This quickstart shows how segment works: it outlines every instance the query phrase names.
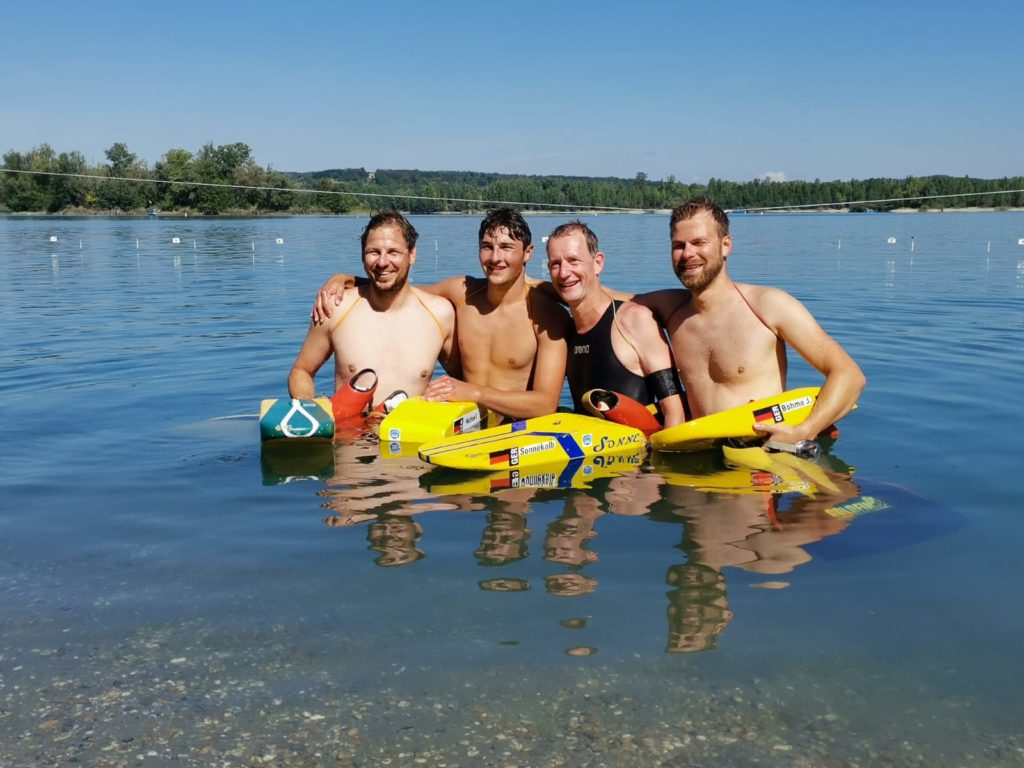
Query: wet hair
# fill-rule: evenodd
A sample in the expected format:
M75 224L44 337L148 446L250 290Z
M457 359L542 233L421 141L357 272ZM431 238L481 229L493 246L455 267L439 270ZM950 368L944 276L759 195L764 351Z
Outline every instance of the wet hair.
M392 226L400 230L407 247L410 251L415 247L418 237L417 231L404 215L395 210L384 210L373 215L368 222L361 235L361 249L365 251L367 239L370 232L381 227Z
M719 236L724 237L729 234L729 218L723 209L709 197L699 196L691 199L673 209L670 220L670 232L678 222L688 220L703 212L710 214L718 226Z
M549 245L552 240L578 233L584 236L590 256L595 256L599 251L599 242L595 233L591 230L587 224L582 221L577 219L562 224L555 228L547 238Z
M497 231L504 227L513 239L520 241L525 249L532 244L532 235L529 227L522 215L516 209L509 207L500 207L488 212L481 223L478 236L478 242L482 242L486 235Z

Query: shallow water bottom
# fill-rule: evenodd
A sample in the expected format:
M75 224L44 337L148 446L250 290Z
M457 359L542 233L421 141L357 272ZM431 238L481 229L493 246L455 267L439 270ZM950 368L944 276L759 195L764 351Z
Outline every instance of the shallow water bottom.
M381 644L375 623L328 632L299 624L227 629L223 621L158 622L122 632L103 623L70 625L57 615L23 620L6 627L2 659L7 672L0 687L0 716L7 737L0 749L1 765L246 765L305 766L352 765L523 766L527 765L942 766L1018 766L1024 764L1024 730L1012 716L999 717L997 702L979 700L951 660L899 662L826 651L795 660L782 648L745 649L730 653L621 657L606 665L584 645L569 646L575 658L543 661L515 641L485 642L476 636L451 641L465 650L462 662L452 653L421 653L423 638L412 628ZM560 626L568 644L587 627L583 618Z

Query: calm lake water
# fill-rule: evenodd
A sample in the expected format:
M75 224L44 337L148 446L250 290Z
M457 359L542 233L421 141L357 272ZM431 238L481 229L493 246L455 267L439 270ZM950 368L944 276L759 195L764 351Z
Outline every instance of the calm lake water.
M1024 766L1024 671L1019 473L1024 469L1024 420L1020 403L1024 356L1024 213L735 216L730 271L739 280L777 284L801 298L868 373L869 385L832 451L832 463L856 468L844 497L864 514L837 517L830 496L788 493L769 511L762 496L694 489L678 478L723 469L720 457L650 462L634 474L596 481L590 489L491 492L407 459L383 459L372 442L339 443L319 479L281 482L293 472L261 454L255 414L261 398L285 395L285 377L304 336L313 290L334 270L359 271L358 234L365 220L348 217L241 220L0 219L0 393L7 439L0 485L0 765L511 765ZM668 258L667 216L589 217L609 260L605 283L639 291L675 285ZM421 217L416 283L477 270L474 217ZM794 360L790 385L816 385L820 377ZM537 241L564 217L531 217Z

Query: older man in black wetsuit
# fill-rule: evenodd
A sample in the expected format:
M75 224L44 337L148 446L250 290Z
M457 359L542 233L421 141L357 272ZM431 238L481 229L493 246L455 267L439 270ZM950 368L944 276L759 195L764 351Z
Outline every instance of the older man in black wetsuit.
M611 390L646 405L657 402L663 416L665 427L684 422L684 407L677 375L669 348L651 311L641 305L614 300L600 284L599 276L606 261L593 231L582 221L572 221L557 227L547 239L548 268L553 288L572 311L575 331L569 340L567 372L575 410L583 413L582 397L588 390L596 388Z

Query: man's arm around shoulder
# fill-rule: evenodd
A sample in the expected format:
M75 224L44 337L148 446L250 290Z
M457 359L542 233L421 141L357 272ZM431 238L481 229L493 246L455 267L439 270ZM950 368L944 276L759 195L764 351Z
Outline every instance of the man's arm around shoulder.
M325 324L333 314L334 309L341 304L344 293L347 289L368 283L368 278L344 273L336 273L326 280L315 295L315 301L310 313L311 321L317 325ZM449 290L458 293L457 282L464 279L460 277L455 277L430 285L415 286L420 290L430 294L442 296L453 302L457 301L448 295ZM463 285L462 296L466 292Z
M632 302L649 309L653 314L656 321L662 326L667 326L669 320L676 311L690 299L690 291L680 288L671 288L634 295Z

